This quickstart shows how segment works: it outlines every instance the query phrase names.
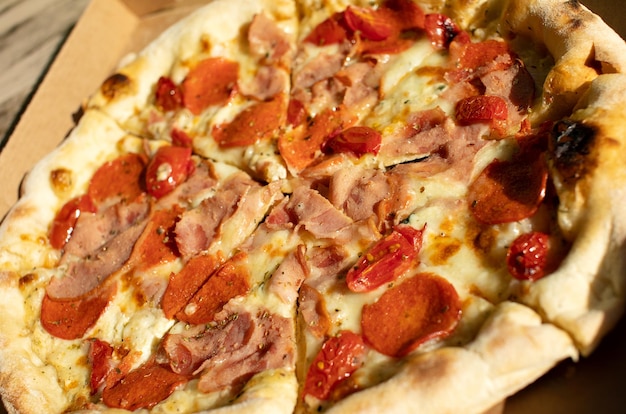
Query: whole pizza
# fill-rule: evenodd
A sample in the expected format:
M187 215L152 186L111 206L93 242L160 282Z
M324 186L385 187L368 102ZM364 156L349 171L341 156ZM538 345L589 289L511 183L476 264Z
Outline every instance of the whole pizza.
M9 413L123 412L160 413L354 413L358 412L483 413L542 376L560 361L589 355L623 314L626 276L626 43L577 0L213 0L167 30L143 50L127 58L82 105L82 116L63 143L34 167L23 181L21 197L0 226L0 392Z

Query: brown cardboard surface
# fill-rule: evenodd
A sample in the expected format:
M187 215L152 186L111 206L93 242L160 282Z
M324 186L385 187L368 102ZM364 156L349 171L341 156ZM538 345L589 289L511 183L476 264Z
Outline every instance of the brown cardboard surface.
M20 182L33 165L60 143L74 124L73 115L79 111L81 102L96 90L105 78L110 75L122 57L130 52L139 50L163 29L198 7L200 0L163 0L157 1L143 0L93 0L87 8L55 59L0 155L0 172L5 190L0 198L0 218L4 216L10 207L17 201Z
M206 1L200 0L93 0L63 46L20 120L7 144L0 154L0 173L5 191L0 196L0 218L4 216L10 207L18 198L18 189L21 181L32 165L53 149L66 135L74 124L73 116L79 109L81 102L94 91L113 70L121 57L144 46L165 27L187 14ZM623 384L626 377L626 321L624 320L603 342L593 355L576 363L566 361L537 382L510 399L502 406L495 407L494 413L502 411L507 414L566 412L572 414L584 414L592 412L612 413L622 412L626 402L626 393ZM585 4L605 19L622 37L626 38L626 14L621 1L603 0L583 0ZM0 414L5 413L4 408L0 406Z

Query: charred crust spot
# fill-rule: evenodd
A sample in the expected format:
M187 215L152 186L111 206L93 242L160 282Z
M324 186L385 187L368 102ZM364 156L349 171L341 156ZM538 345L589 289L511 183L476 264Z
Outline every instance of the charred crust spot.
M584 21L580 19L576 18L574 19L572 19L570 23L571 29L572 30L580 30L584 25Z
M569 7L573 9L573 10L577 10L581 9L581 5L579 1L577 0L569 0L564 4Z
M72 173L70 170L63 168L58 168L50 172L50 180L53 190L58 194L62 194L66 192L71 189L73 181L72 178Z
M590 156L596 135L595 129L579 122L568 120L563 120L556 123L552 131L550 142L550 150L554 159L554 165L565 181L574 181L582 177L593 163Z
M114 99L118 94L128 88L131 82L130 78L125 75L120 73L117 73L112 75L104 81L100 89L103 96L110 100Z

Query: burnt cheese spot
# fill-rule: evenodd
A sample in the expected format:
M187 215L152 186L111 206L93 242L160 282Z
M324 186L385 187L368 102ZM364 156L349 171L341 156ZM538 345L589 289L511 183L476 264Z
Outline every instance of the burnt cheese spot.
M570 183L577 180L583 176L595 163L590 155L596 135L595 129L579 122L568 120L563 120L556 123L552 131L550 143L550 147L554 160L554 164L564 180Z
M103 96L110 100L122 94L130 88L131 82L130 78L125 75L120 73L117 73L112 75L104 81L100 89Z

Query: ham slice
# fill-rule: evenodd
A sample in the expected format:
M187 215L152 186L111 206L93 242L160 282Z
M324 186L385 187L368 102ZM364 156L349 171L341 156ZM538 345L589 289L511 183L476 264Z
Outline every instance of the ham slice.
M202 201L199 206L184 213L175 228L176 242L179 250L183 257L190 257L207 249L218 233L220 224L226 219L232 215L243 196L253 187L261 187L245 173L235 173L224 183L219 188L215 195Z
M293 366L295 358L294 322L289 319L262 309L252 313L235 305L229 305L216 324L194 326L179 334L168 334L161 345L163 349L162 362L167 362L174 372L189 375L196 375L200 377L198 388L203 392L209 392L228 389L234 387L234 392L254 374L268 369L289 368Z
M289 304L295 303L298 296L298 291L302 283L309 273L309 269L306 262L305 255L306 249L304 245L299 245L296 249L285 258L274 272L269 280L268 291L278 296L284 303Z
M280 29L276 22L265 15L265 14L261 13L254 16L248 30L248 38L251 54L267 64L274 64L288 57L291 49L290 42L286 32Z
M135 242L144 230L147 221L144 220L134 225L130 226L92 254L87 258L70 262L64 278L53 278L47 288L46 292L52 299L64 299L77 298L88 293L97 287L114 272L122 268L130 256Z
M303 186L298 186L294 190L290 197L285 199L272 209L265 222L266 226L271 230L288 229L292 229L295 231L305 230L319 238L333 238L337 236L341 230L350 225L353 221L341 211L334 206L317 191Z
M150 209L150 205L145 195L140 197L132 203L117 203L112 205L104 210L97 213L89 213L81 214L75 225L74 230L71 237L64 247L64 252L61 263L74 260L76 258L83 258L91 254L106 244L133 224L146 218Z

